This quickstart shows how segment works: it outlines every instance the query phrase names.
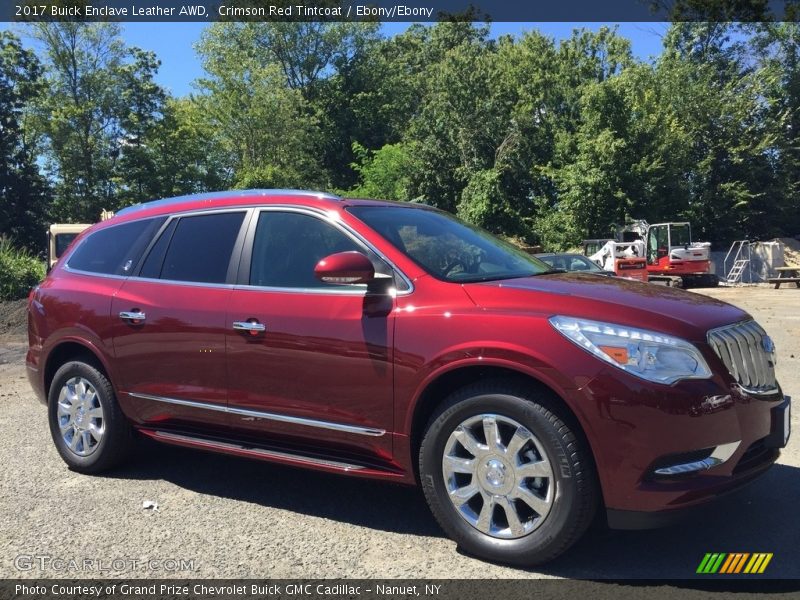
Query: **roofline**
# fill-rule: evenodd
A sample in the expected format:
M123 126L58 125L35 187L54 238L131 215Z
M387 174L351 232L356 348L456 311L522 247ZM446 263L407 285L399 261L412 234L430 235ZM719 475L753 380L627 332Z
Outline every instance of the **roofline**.
M284 189L249 189L247 190L236 190L199 193L155 200L126 207L116 212L116 216L122 216L152 208L164 207L176 204L198 201L208 201L235 198L250 198L256 196L311 196L321 199L326 199L336 201L342 201L341 197L327 192L308 190Z

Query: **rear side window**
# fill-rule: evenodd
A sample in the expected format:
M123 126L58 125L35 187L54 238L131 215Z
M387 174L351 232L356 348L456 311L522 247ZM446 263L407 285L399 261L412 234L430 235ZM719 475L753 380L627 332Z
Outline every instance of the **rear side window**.
M102 274L127 275L132 271L152 238L166 219L165 218L146 219L109 227L90 234L78 247L70 257L67 264L70 269Z
M141 277L158 279L161 275L161 271L166 253L175 230L178 220L174 219L166 227L150 250L144 262L139 275Z
M208 283L225 283L232 252L244 218L244 212L234 212L180 218L175 228L160 271L160 278L169 280ZM155 267L148 265L148 271L152 273Z

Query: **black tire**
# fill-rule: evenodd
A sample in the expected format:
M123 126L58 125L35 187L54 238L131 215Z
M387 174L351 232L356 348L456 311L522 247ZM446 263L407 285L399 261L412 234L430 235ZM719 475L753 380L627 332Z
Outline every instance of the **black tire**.
M111 383L105 375L95 367L83 361L72 361L64 364L57 370L50 387L48 399L48 419L52 438L61 457L70 468L80 473L93 474L108 470L120 464L130 455L133 444L133 430L118 405ZM91 453L85 456L81 456L70 448L60 431L58 412L59 395L67 382L76 377L83 378L93 386L102 411L103 434Z
M574 432L557 400L547 391L497 380L470 385L456 392L446 399L430 419L420 447L419 462L421 484L431 510L442 528L465 552L491 561L521 566L531 566L546 563L563 553L582 536L593 520L598 504L598 486L592 459L580 436ZM538 440L550 460L555 491L550 511L533 531L515 539L504 539L484 533L463 518L450 500L442 468L443 455L450 435L460 424L473 417L487 414L508 418L526 427ZM478 475L472 475L473 484Z

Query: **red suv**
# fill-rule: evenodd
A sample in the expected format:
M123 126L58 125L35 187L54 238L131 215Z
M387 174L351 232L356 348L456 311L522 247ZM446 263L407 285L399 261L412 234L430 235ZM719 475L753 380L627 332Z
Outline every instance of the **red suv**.
M658 523L756 478L772 465L789 436L789 401L774 378L775 347L762 328L739 308L699 295L615 278L560 271L447 214L423 205L346 199L324 193L272 190L206 194L158 201L132 207L82 233L30 298L28 372L34 390L47 406L52 437L62 458L73 470L92 474L112 467L131 452L135 432L165 443L406 484L421 484L432 511L445 531L468 552L493 560L529 566L555 558L579 538L600 508L612 527L638 527Z

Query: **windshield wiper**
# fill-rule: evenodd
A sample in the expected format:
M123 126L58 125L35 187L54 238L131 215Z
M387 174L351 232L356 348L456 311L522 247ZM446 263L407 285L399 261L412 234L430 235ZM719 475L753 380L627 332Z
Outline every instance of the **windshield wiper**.
M455 283L473 283L497 281L525 278L539 275L566 272L565 270L555 270L547 271L536 273L514 274L502 274L488 275L481 277L475 277L467 279L448 280Z
M568 271L566 269L554 268L547 271L532 274L529 276L536 276L554 274L563 273L567 273Z

